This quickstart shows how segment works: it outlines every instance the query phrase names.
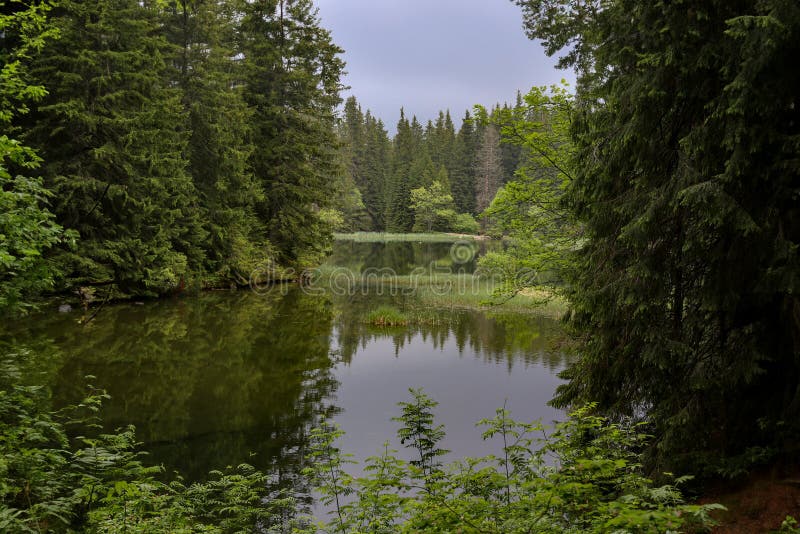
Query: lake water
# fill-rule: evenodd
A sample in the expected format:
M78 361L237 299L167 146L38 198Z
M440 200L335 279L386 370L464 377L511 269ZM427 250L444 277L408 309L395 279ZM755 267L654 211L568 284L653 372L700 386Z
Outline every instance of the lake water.
M399 401L409 400L408 388L422 388L440 404L436 414L447 430L445 445L456 456L496 453L496 444L483 442L474 424L506 403L518 420L557 419L562 415L546 405L560 381L556 375L567 362L557 348L561 333L558 322L531 314L445 309L427 312L425 323L404 328L378 328L365 323L365 313L387 302L407 310L415 307L413 296L323 293L287 286L259 294L250 291L218 292L143 303L106 306L87 326L77 324L81 313L44 313L7 328L0 337L17 351L38 355L27 363L26 380L50 385L57 407L81 400L89 383L110 393L104 414L107 429L133 424L151 462L165 465L168 472L178 471L189 480L201 478L210 470L246 462L281 473L281 480L296 478L310 428L330 417L347 432L341 447L361 459L376 453L385 440L394 438ZM403 272L432 261L446 265L452 245L408 243L373 244L338 242L331 263L350 269L391 268Z

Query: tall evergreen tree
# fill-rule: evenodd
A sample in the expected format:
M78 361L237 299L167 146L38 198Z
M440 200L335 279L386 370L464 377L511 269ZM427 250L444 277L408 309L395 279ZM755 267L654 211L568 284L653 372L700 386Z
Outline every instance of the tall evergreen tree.
M457 211L464 213L476 214L476 194L475 173L476 137L473 120L469 112L467 111L461 127L455 140L451 163L449 167L451 187Z
M207 269L226 280L244 282L265 254L266 237L264 227L256 218L255 207L264 197L262 189L250 169L249 160L253 152L250 122L253 116L243 99L241 84L242 68L236 52L236 26L237 12L233 3L208 0L175 0L164 9L166 34L173 44L173 56L170 82L178 84L182 91L182 100L191 134L188 145L189 170L199 194L205 214L205 226L210 236L206 243Z
M403 110L401 110L401 116L398 122L396 135L393 144L393 152L392 173L389 186L390 188L387 217L387 230L391 232L405 232L410 231L413 225L413 213L410 206L410 192L417 186L412 184L418 180L412 177L412 166L419 156L419 152L422 142L422 130L416 118L411 122L407 119Z
M560 0L521 0L529 36L542 39L551 54L568 47L561 64L577 67L580 74L573 136L578 152L575 178L568 192L569 207L586 228L587 241L577 254L578 266L571 279L574 325L582 333L579 359L565 375L570 380L555 398L558 405L597 400L600 408L617 415L648 415L656 427L655 459L678 469L689 462L713 472L730 472L731 465L743 466L757 447L783 447L800 420L800 299L800 205L797 201L800 173L797 155L800 150L800 72L792 65L800 50L800 5L785 0L692 2L688 4L628 0L577 4Z
M390 175L392 168L392 145L384 125L381 121L374 118L368 111L365 117L365 137L363 171L367 177L362 191L365 207L372 220L374 229L382 231L387 228L387 198L389 194Z
M54 194L53 208L61 224L80 233L78 249L61 253L60 261L72 284L115 284L124 291L160 293L175 287L193 270L201 270L203 261L202 243L206 236L201 224L197 193L187 172L186 146L189 139L179 91L164 83L166 43L159 29L156 11L134 0L62 1L52 15L61 37L47 46L45 53L32 64L39 79L47 81L50 93L33 118L27 139L39 149L46 162L42 170L47 184Z
M503 183L505 184L514 180L516 172L520 166L522 154L522 147L517 143L507 142L501 138L501 153L503 169ZM513 108L506 104L502 108L498 108L493 115L496 119L502 116L508 116L515 112L523 109L523 104L521 95L518 91L517 96L517 102Z
M443 166L450 171L450 167L453 163L453 155L455 140L455 135L454 126L450 117L449 110L447 113L440 111L437 120L433 123L429 123L429 127L425 137L427 151L431 159L434 168L438 169Z
M317 12L310 0L271 0L244 3L240 34L245 67L245 98L253 110L253 139L255 147L251 161L254 174L260 180L265 197L258 205L258 212L267 226L270 241L276 248L279 262L303 266L316 261L327 249L331 238L330 229L318 215L320 209L330 205L339 163L334 111L339 102L340 78L343 69L342 50L333 43L329 32L320 27Z

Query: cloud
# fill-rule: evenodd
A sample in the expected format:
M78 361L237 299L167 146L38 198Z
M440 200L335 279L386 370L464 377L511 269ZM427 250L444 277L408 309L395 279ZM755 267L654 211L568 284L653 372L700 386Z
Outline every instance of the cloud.
M351 87L347 94L353 94L392 130L399 117L399 107L404 106L409 114L416 114L422 122L435 118L439 110L449 108L456 119L475 104L490 104L513 100L517 90L527 91L531 86L555 84L562 78L573 79L573 74L555 70L553 59L546 57L541 46L524 37L520 9L509 0L317 0L323 26L331 30L335 42L345 49L348 74L343 82Z

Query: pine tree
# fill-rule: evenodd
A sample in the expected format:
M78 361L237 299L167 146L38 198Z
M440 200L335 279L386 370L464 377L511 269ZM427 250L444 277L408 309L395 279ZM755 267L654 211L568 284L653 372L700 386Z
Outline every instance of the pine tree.
M572 324L581 335L580 357L565 375L570 382L560 389L555 402L560 406L592 400L614 416L647 414L658 438L652 451L655 468L698 468L717 473L743 468L758 447L784 447L780 436L796 435L800 412L800 325L798 321L800 272L800 208L797 199L800 170L797 155L800 150L800 72L792 65L800 50L800 5L782 0L755 2L710 1L691 5L629 0L609 3L522 0L529 36L542 39L551 54L570 45L561 62L580 71L573 136L578 151L575 178L567 193L571 211L586 227L586 241L577 254L578 266L571 276Z
M267 227L270 242L276 247L278 262L302 267L317 262L328 248L331 238L330 229L319 216L319 210L331 205L336 176L340 173L334 111L339 102L340 78L344 65L339 56L343 51L332 42L329 32L320 27L316 11L311 0L274 0L244 4L240 30L245 69L245 98L253 110L253 132L254 150L251 161L254 174L260 181L266 198L258 204L258 213Z
M101 0L94 2L64 0L52 14L61 38L47 46L44 54L33 63L33 73L47 82L50 93L33 118L27 139L39 149L45 160L43 175L54 196L53 208L61 224L80 233L78 249L61 253L60 262L71 284L114 284L125 292L160 293L176 287L193 271L202 269L203 255L201 244L205 238L196 191L187 173L186 146L189 139L179 91L163 84L165 41L158 32L157 12L134 0Z

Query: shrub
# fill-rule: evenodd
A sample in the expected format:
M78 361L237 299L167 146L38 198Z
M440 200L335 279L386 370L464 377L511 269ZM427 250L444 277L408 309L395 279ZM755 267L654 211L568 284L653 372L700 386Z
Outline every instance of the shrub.
M471 214L465 213L458 214L452 219L450 227L451 231L459 233L474 235L478 234L480 231L480 225Z
M508 410L498 409L495 418L481 421L484 439L500 439L503 444L501 455L481 458L468 458L443 465L440 459L445 452L439 445L445 430L434 422L433 411L437 404L420 391L412 390L413 402L403 403L398 437L414 451L410 462L398 458L386 443L380 455L366 460L365 477L353 478L344 471L346 463L334 442L342 433L330 425L316 431L307 475L320 485L329 505L335 505L332 522L319 527L325 532L421 532L564 533L617 532L658 533L708 529L713 523L708 513L722 506L684 504L679 486L689 478L677 478L672 485L656 486L642 474L637 453L647 439L639 425L618 425L592 414L593 406L587 406L572 413L568 420L549 430L539 423L521 423L511 419Z

